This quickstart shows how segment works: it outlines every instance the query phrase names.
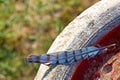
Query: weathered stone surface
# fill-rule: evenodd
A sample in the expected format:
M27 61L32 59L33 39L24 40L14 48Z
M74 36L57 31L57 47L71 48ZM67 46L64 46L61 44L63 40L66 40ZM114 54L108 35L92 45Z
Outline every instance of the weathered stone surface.
M57 51L66 50L67 50L80 49L78 48L91 44L89 43L88 43L91 37L102 27L109 22L114 18L118 16L119 16L120 10L120 0L104 0L100 1L88 9L78 16L67 26L66 27L58 36L51 46L48 52L49 53ZM62 78L66 75L62 73L64 73L69 70L73 71L74 67L72 68L71 69L71 65L59 65L53 68L43 65L41 65L37 74L35 78L35 80L62 80L59 78ZM100 34L103 34L101 33L96 35L99 37ZM69 73L68 75L70 75Z
M120 80L120 52L111 58L105 63L101 69L100 74L100 79L103 80Z

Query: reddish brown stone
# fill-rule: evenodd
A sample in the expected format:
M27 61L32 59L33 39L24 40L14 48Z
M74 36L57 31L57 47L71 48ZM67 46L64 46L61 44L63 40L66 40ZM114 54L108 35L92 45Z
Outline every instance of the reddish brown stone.
M100 80L120 80L120 52L114 56L107 61L102 67L100 71Z

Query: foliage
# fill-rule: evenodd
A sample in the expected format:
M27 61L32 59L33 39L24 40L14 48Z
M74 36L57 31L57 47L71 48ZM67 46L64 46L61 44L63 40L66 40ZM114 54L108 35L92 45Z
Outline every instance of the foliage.
M24 58L32 53L39 55L46 52L55 38L72 19L73 19L85 9L98 0L80 0L76 1L72 0L65 0L67 1L61 0L0 0L0 80L33 80L34 77L38 69L39 65L40 64L25 64L24 62Z

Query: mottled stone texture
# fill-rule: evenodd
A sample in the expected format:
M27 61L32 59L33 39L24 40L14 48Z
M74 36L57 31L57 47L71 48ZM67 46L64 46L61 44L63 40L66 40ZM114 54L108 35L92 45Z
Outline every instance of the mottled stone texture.
M105 63L101 69L100 74L100 76L101 80L120 80L120 52L118 53L116 54L118 55L116 55L111 58Z
M90 45L91 43L99 37L101 37L98 35L102 34L102 33L97 34L98 30L100 30L104 26L113 19L118 16L119 16L120 12L120 0L103 0L101 1L100 1L91 7L86 10L81 14L75 18L72 22L68 24L64 30L59 34L51 46L48 52L49 53L64 50L69 50L78 49L84 46ZM35 78L35 80L62 80L70 78L70 76L74 70L75 62L74 65L61 65L53 66L49 67L44 65L41 65ZM91 37L97 35L97 38L91 39L94 37ZM103 34L105 31L103 29Z

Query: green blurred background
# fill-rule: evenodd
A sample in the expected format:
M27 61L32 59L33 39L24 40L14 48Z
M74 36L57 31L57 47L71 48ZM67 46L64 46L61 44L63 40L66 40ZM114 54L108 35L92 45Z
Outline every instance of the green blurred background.
M39 67L39 64L25 64L24 59L26 57L32 53L33 54L39 55L42 53L46 53L49 48L51 44L59 33L63 30L64 27L78 15L85 9L92 5L93 4L99 0L0 0L0 80L33 80L36 74Z

